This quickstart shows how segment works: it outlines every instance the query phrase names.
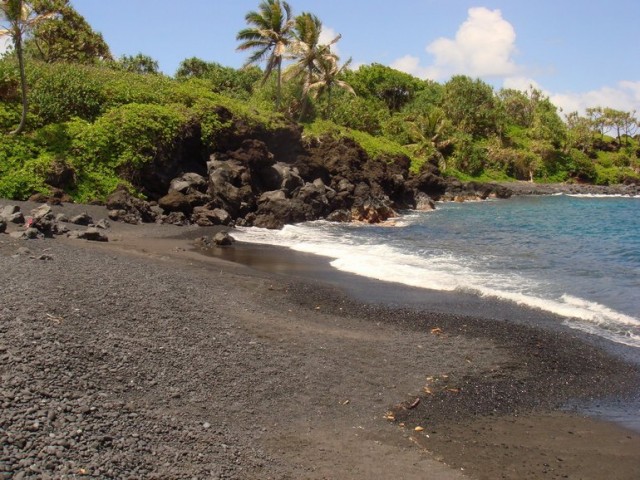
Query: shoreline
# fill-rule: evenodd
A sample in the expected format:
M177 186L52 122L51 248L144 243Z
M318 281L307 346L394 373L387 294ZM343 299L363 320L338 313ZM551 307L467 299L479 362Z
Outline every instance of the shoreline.
M330 259L316 254L297 251L283 246L243 242L236 242L232 248L206 247L196 247L195 250L202 254L249 267L262 272L297 277L305 281L319 282L330 287L335 287L354 301L395 309L407 309L439 314L482 318L494 321L511 322L518 325L541 328L580 339L640 367L640 349L564 325L566 318L545 310L518 304L511 300L479 296L473 293L454 291L444 291L410 286L405 284L371 278L339 270L330 265Z
M391 319L397 312L406 318L433 317L444 323L452 322L454 329L461 329L460 324L464 324L463 330L470 330L472 335L483 335L483 323L493 323L492 332L501 331L502 339L506 339L509 328L532 332L531 336L541 333L544 337L558 335L570 342L581 343L635 366L640 373L640 349L612 341L602 337L571 328L563 323L563 317L541 310L519 305L511 301L485 298L470 293L438 291L378 280L340 271L329 265L329 260L320 256L273 245L240 243L230 247L195 248L202 254L240 264L265 273L281 275L284 281L292 282L291 278L315 285L321 290L326 289L328 295L338 295L341 299L340 304L364 305L375 312L382 311ZM592 417L611 421L640 433L640 382L634 392L626 401L621 402L614 398L594 404L587 402L571 402L561 408L587 413ZM303 294L297 293L293 295L295 301L305 304L310 308L323 301L305 290ZM441 327L433 323L427 323L423 330ZM525 333L520 332L519 336L526 337Z
M597 185L574 183L534 183L523 181L518 182L496 182L498 185L506 187L514 193L512 194L517 196L526 195L552 195L556 194L608 196L621 196L636 197L640 196L640 187L636 185L627 185L623 184L615 185Z
M203 256L191 242L212 230L114 224L108 232L113 241L103 245L68 239L19 242L0 235L0 261L3 265L1 354L8 363L1 373L15 393L3 391L2 424L6 434L31 438L32 466L40 468L34 449L58 448L49 435L84 429L86 438L76 438L85 447L105 435L113 439L98 450L61 451L61 456L44 455L61 473L65 467L75 474L81 468L110 479L100 464L122 473L163 478L373 478L433 478L538 478L549 475L589 478L633 478L640 466L640 435L609 423L557 409L568 399L632 395L638 389L638 369L574 335L564 336L525 324L533 313L486 302L457 301L476 316L445 311L458 294L428 297L443 310L363 302L367 296L381 300L395 288L376 281L359 282L328 269L322 259L308 257L301 263L286 252L243 246L220 250L242 252L255 261L251 266ZM39 400L63 411L37 431L24 430L22 420L40 415L27 408ZM361 291L363 299L344 291L346 283ZM33 251L31 255L14 257L21 244ZM45 250L52 256L51 262L36 259ZM477 317L492 310L495 319L487 321ZM37 372L43 360L50 372L45 376ZM125 419L129 414L137 417L135 430ZM21 393L30 377L30 398ZM522 316L523 323L508 324L512 316ZM37 342L38 352L24 349ZM138 441L128 445L135 431Z

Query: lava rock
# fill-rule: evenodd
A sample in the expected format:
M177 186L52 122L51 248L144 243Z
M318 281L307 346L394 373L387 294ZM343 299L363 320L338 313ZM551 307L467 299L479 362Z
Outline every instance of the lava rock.
M84 231L74 231L69 233L70 238L80 239L84 239L89 241L108 242L108 237L97 228L91 227Z
M85 212L71 218L69 222L78 225L87 226L93 223L93 218Z
M213 243L218 246L228 246L232 245L235 241L227 232L217 232L213 237Z

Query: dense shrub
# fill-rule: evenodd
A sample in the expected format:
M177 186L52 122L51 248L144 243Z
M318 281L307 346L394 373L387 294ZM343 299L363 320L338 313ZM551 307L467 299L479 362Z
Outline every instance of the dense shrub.
M455 138L455 149L453 157L453 162L454 168L461 172L473 176L481 175L487 160L487 149L485 145L474 141L470 135L460 134Z
M133 186L141 167L164 155L170 155L189 118L185 108L180 106L129 104L110 109L93 123L77 118L66 123L50 125L35 132L30 143L34 148L47 151L39 154L39 160L45 161L40 167L51 167L54 162L65 162L75 171L75 182L67 186L68 192L78 201L102 200L120 185ZM47 173L47 168L33 169L35 181L24 190L40 191ZM14 158L24 158L23 154L13 154Z
M568 170L571 177L586 181L595 181L597 178L597 172L593 160L585 153L576 149L571 150L568 165Z
M351 129L358 130L374 135L380 135L382 132L381 124L385 122L389 117L386 109L380 100L372 99L367 99L360 97L350 98L349 94L340 92L334 100L334 104L330 114L330 119L337 124Z
M599 164L595 164L594 168L596 173L595 182L600 185L611 185L616 184L621 182L623 175L620 169L613 167L609 167L603 166Z
M444 172L466 179L517 179L545 181L583 180L609 184L640 176L639 139L623 137L623 146L615 139L596 133L588 119L568 118L565 126L549 99L534 89L524 92L504 91L496 95L487 83L457 75L444 85L419 79L380 65L365 66L341 76L357 91L358 97L334 88L330 105L326 94L305 102L300 79L284 79L282 112L274 112L275 78L255 84L262 72L258 69L238 70L190 58L177 80L160 74L140 74L112 68L105 64L80 65L60 62L45 63L29 58L27 64L30 107L26 133L17 138L3 135L20 123L21 101L17 63L10 53L0 61L0 196L22 198L49 188L46 183L50 171L63 164L72 168L73 180L64 186L79 202L103 198L120 184L135 190L138 171L155 161L171 158L182 139L201 135L195 147L214 152L220 140L237 131L257 130L261 132L280 129L292 121L304 121L306 137L347 137L353 139L373 158L389 158L404 154L412 159L411 170L417 173L425 162L437 163Z
M118 170L130 181L137 169L160 155L167 154L175 145L188 118L186 109L180 106L168 106L132 103L111 109L102 116L93 124L81 130L73 137L72 150L79 159L104 165Z
M0 131L8 131L20 122L20 114L19 110L12 105L0 103Z
M67 64L56 64L51 66L35 69L33 75L35 79L32 83L29 99L35 113L39 118L41 124L63 122L75 117L92 120L98 117L101 113L106 100L100 79L93 75L90 67Z
M38 149L35 143L29 137L18 137L5 135L0 138L0 198L11 198L23 200L35 192L46 192L50 189L43 183L48 169L55 157Z

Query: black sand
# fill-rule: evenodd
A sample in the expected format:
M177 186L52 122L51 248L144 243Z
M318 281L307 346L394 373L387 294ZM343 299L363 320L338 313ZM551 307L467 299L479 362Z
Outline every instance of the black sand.
M0 444L0 478L308 478L312 479L417 478L600 478L635 479L640 468L640 435L615 425L560 409L567 403L609 398L622 403L636 395L639 377L637 367L573 332L535 327L531 312L486 305L479 316L447 309L448 299L400 307L379 294L393 287L377 283L378 291L368 288L370 302L329 280L333 273L318 259L293 265L297 275L290 276L291 255L275 250L279 272L263 271L201 255L185 237L203 234L203 230L116 224L108 232L111 242L100 244L62 238L24 242L0 234ZM259 248L248 255L264 262L265 252ZM66 212L86 207L64 206Z

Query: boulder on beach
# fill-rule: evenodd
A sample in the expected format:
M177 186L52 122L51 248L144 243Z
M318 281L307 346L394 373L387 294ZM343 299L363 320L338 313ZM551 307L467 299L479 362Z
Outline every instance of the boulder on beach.
M93 223L93 218L85 212L81 213L81 214L74 216L68 221L73 224L87 226Z
M230 233L224 232L219 232L214 235L213 239L212 239L214 244L218 246L228 246L232 245L235 241L231 235L228 234Z
M89 241L106 242L108 241L108 237L102 232L98 229L94 227L90 227L83 231L74 231L69 233L68 236L75 239L84 239Z
M153 210L149 202L136 198L124 189L118 189L109 196L105 205L109 211L109 218L115 221L123 221L130 224L145 223L151 223L156 221L157 215Z

